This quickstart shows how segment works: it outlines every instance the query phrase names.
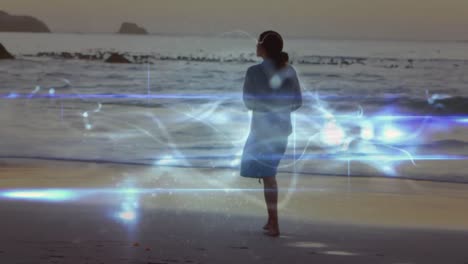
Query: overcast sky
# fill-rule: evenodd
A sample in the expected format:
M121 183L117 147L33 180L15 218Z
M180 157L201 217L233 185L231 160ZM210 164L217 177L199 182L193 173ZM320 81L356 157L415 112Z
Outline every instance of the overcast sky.
M397 39L468 40L468 0L286 0L282 1L270 0L102 0L1 0L0 9L11 13L33 15L44 21L53 31L66 32L115 32L123 21L135 22L143 26L152 33L193 34L217 34L227 31L239 29L256 34L265 29L275 29L288 36L303 36L337 38Z

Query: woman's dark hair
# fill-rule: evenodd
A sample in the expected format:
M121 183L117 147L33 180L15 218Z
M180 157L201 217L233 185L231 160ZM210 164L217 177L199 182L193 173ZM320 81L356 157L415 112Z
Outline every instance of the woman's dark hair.
M274 62L275 66L279 69L285 67L289 60L289 54L283 51L283 40L282 36L278 33L274 31L266 31L259 35L258 45L264 48L269 58Z

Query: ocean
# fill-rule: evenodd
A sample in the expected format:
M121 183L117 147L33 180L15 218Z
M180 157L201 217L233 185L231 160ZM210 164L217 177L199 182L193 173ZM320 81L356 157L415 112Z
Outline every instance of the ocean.
M242 87L246 68L261 61L255 57L255 38L237 32L208 37L184 36L137 36L106 34L48 34L0 33L0 41L17 59L13 61L0 61L0 159L60 160L77 162L118 163L160 167L223 168L230 171L228 181L238 176L239 159L249 130L250 115L242 102ZM280 166L285 175L296 173L303 175L389 177L467 183L468 131L468 42L432 42L287 39L285 49L290 55L292 63L299 74L304 98L304 106L294 114L294 132L290 137L288 151ZM67 59L64 53L107 56L111 52L123 53L136 62L129 64L108 64L99 59Z

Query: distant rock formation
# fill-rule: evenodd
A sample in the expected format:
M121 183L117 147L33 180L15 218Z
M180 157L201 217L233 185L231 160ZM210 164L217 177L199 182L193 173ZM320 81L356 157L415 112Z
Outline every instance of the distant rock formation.
M153 55L134 55L123 53L123 54L111 51L99 51L94 53L68 52L41 52L34 54L23 54L24 57L44 57L56 59L76 60L99 61L103 61L109 63L120 63L143 64L154 64L154 60L160 59L164 60L164 58L157 57Z
M0 60L3 59L14 59L14 56L9 53L4 46L0 43Z
M118 53L112 53L109 58L108 58L104 61L107 63L130 63L132 62L125 57L125 56Z
M134 23L124 22L121 26L118 32L120 34L136 34L145 35L149 33L142 27L141 27Z
M36 18L29 16L25 16L11 15L3 11L0 11L0 32L50 32L50 31L46 24Z

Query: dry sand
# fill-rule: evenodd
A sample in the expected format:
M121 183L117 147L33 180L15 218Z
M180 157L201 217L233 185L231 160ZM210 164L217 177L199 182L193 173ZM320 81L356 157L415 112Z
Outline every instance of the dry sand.
M243 263L468 263L468 185L378 178L353 178L310 176L300 176L294 181L291 175L279 175L281 190L281 219L282 237L275 239L262 236L261 227L266 219L260 186L256 181L237 177L232 170L133 166L102 164L3 160L0 164L0 183L2 190L55 188L116 190L125 187L155 189L138 197L138 216L135 221L125 222L114 217L122 202L122 197L98 192L73 201L57 202L37 202L2 199L0 203L0 263Z

